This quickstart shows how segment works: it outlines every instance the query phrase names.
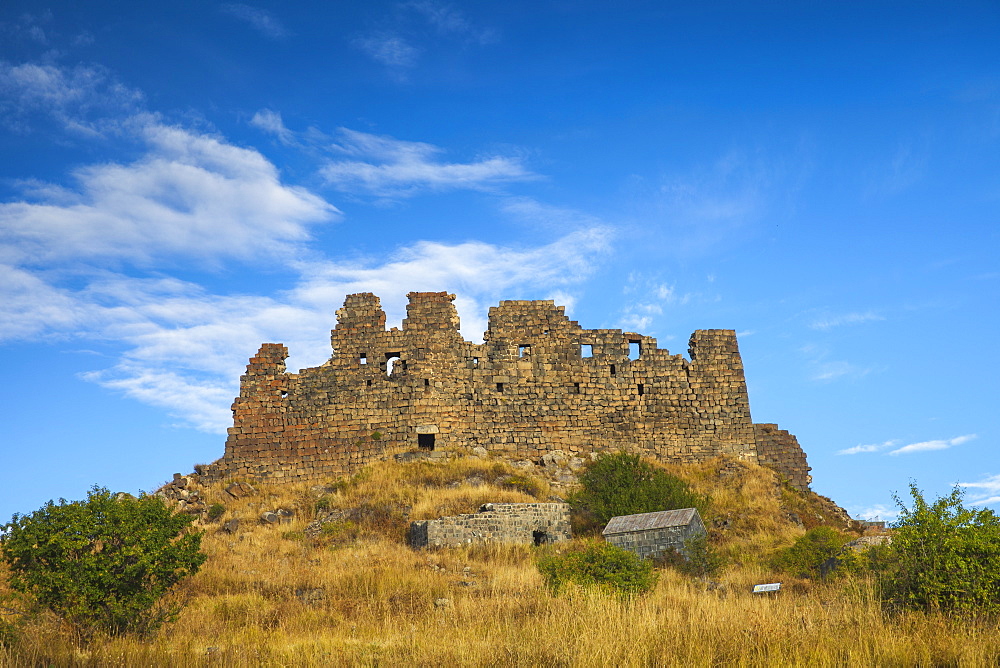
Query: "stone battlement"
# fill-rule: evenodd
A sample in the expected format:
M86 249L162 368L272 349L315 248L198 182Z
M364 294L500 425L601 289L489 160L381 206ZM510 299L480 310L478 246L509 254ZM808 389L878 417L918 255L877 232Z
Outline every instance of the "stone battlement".
M463 340L452 293L411 291L403 328L385 329L386 318L378 297L370 293L347 295L331 334L332 355L323 365L287 374L285 346L264 343L243 374L224 456L204 469L207 476L313 480L350 473L367 463L413 449L433 450L444 445L477 446L512 459L538 458L553 450L575 453L630 451L669 462L692 462L723 454L770 465L802 490L809 484L808 465L794 437L772 425L752 424L742 363L734 330L696 330L690 338L689 359L660 348L652 337L610 329L584 329L551 300L502 302L489 310L489 323L482 345Z

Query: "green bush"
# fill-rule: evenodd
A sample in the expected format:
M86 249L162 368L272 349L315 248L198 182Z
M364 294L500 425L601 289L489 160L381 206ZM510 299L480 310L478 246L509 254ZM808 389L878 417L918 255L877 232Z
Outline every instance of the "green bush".
M815 577L820 575L820 566L829 559L840 553L844 545L848 542L848 538L833 528L825 526L821 526L809 530L791 546L777 552L771 560L771 565L778 570L799 577Z
M96 486L89 493L86 501L49 503L25 517L16 513L4 529L6 534L0 545L0 552L10 568L10 585L16 591L30 595L40 604L76 626L84 638L101 631L114 635L129 633L148 634L177 614L179 608L163 604L163 597L179 580L198 571L206 556L200 552L201 533L187 531L193 516L173 512L159 497L144 495L138 498L114 494Z
M679 566L680 571L693 577L707 578L716 577L725 565L725 559L712 545L707 535L703 534L688 539L684 545L684 552L686 557Z
M962 505L963 491L957 487L948 495L928 504L915 483L910 483L913 508L907 508L899 498L895 499L901 510L900 517L895 524L892 543L878 557L876 568L884 599L895 606L907 608L989 614L1000 613L1000 518L992 510L967 508Z
M226 509L224 505L220 503L214 503L207 509L207 518L211 521L215 521L222 517L225 513Z
M603 525L616 516L694 507L704 514L709 502L707 497L692 492L686 482L642 460L639 455L631 455L623 452L611 455L602 455L595 461L590 463L579 477L582 489L571 495L569 500L576 511L588 516L593 523Z
M643 594L655 586L657 577L650 562L629 551L604 542L592 542L582 549L574 550L561 554L550 554L540 558L537 565L548 587L557 595L569 583L587 587L598 587L622 595Z

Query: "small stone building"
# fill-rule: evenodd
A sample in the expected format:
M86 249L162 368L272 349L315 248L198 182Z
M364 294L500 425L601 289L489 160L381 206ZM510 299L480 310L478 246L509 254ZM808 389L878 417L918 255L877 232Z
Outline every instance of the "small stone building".
M483 505L478 513L411 522L410 542L413 547L457 547L470 544L503 543L533 544L538 545L571 539L569 504L563 503L489 503Z
M688 508L615 517L610 520L602 533L607 542L635 553L644 558L654 558L671 549L683 551L686 540L708 533L696 508Z

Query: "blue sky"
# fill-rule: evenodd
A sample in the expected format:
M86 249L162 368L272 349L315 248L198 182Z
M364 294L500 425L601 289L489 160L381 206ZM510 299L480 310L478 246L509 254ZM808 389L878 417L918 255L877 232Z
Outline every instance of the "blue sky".
M335 311L349 292L374 291L398 324L409 290L454 291L466 338L481 338L487 308L501 299L556 299L585 327L614 327L656 335L660 346L683 354L695 328L732 328L739 332L755 422L775 422L797 435L813 466L814 488L858 516L894 518L892 492L904 493L911 478L930 495L966 484L967 499L1000 510L998 302L1000 284L1000 7L994 2L914 3L445 2L237 3L43 3L8 1L0 5L0 389L6 422L1 439L0 517L33 510L50 498L82 498L92 484L130 491L154 489L172 475L221 456L239 374L262 341L288 344L292 369L324 362Z

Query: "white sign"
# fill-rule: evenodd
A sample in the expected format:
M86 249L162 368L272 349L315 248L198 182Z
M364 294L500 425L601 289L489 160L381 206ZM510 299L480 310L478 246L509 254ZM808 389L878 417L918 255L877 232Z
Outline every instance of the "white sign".
M758 594L756 593L772 592L780 590L781 583L772 583L768 584L764 584L754 585L753 588L752 593Z

